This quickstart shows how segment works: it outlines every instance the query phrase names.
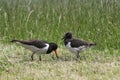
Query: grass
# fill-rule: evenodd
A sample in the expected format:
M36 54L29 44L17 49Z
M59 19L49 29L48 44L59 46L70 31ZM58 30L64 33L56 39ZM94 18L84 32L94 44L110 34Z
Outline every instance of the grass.
M3 79L8 80L16 80L14 79L23 80L36 80L40 79L45 80L64 80L62 79L69 80L100 80L98 79L107 80L119 80L120 68L120 62L119 64L120 59L120 55L118 50L111 52L114 54L110 55L112 53L108 50L102 51L92 50L90 49L85 52L84 51L81 55L81 59L80 60L76 60L75 56L67 51L64 47L61 46L59 49L59 53L60 59L56 59L55 55L53 53L48 55L42 55L42 57L43 61L39 62L38 60L38 56L36 55L34 60L32 63L30 59L31 52L21 47L13 45L2 45L0 48L4 47L4 49L0 51L2 52L0 62L1 63L0 68L1 72L0 73L0 79L3 80Z
M102 0L76 0L74 1L70 0L63 1L65 0L58 0L60 1L54 0L45 0L47 1L42 0L38 1L38 0L11 0L1 0L0 7L0 22L1 26L0 27L0 33L1 41L6 43L6 42L11 40L12 39L41 39L45 40L54 41L61 45L61 40L60 40L65 33L65 32L69 31L73 32L74 36L85 40L90 41L96 42L99 46L97 46L98 49L102 49L109 48L119 49L120 47L120 42L119 38L120 34L119 35L120 29L119 31L120 25L120 19L119 21L120 15L120 7L119 5L120 1L118 0L106 0L108 1Z
M120 32L120 0L65 0L0 0L0 80L16 80L14 79L22 80L40 80L38 79L45 80L72 80L119 80L120 68L120 53L119 55L120 49L120 38L119 40ZM23 40L34 39L40 39L52 42L56 42L59 46L59 53L60 59L56 59L55 55L53 53L49 55L42 55L43 62L38 62L38 55L35 56L35 60L31 63L30 58L31 52L21 47L16 45L8 42L13 39L19 39ZM76 60L75 56L69 52L63 45L63 41L61 39L66 32L71 31L75 37L88 41L97 43L97 46L82 53L81 54L81 60Z

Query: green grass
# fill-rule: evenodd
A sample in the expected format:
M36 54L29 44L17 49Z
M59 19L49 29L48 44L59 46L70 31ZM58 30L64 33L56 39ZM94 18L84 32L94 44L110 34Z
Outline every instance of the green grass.
M120 11L120 0L0 0L0 80L16 80L14 79L23 80L57 80L95 80L119 80L120 68L120 53L119 55L120 49ZM35 55L35 60L31 63L30 58L31 52L15 44L11 44L10 41L13 39L27 40L32 39L40 39L52 42L56 42L59 47L59 53L60 59L56 59L55 55L53 53L49 55L42 55L43 62L38 62L38 57L39 56ZM66 32L71 31L75 37L88 41L97 43L97 46L82 53L81 54L81 60L76 60L75 56L72 54L65 48L61 39Z
M119 49L120 47L120 41L119 37L120 27L120 1L118 0L92 0L73 0L75 1L69 0L58 0L60 1L54 0L45 0L47 1L41 0L1 0L0 7L0 33L1 41L6 42L11 40L12 39L41 39L45 40L54 41L61 45L61 39L65 32L69 31L73 32L74 36L85 40L90 41L96 42L99 46L96 47L99 49L103 49L107 48L112 49L110 48Z
M102 51L95 50L89 49L81 54L81 58L80 60L76 60L75 56L67 51L65 48L66 47L59 47L59 59L56 59L55 54L52 53L47 55L42 55L42 61L40 62L38 61L38 57L36 54L34 60L32 63L30 56L31 56L31 52L21 47L13 45L2 45L0 48L4 47L4 49L0 50L1 55L0 58L0 64L1 62L0 69L0 79L3 80L16 80L14 79L23 80L40 80L38 79L47 80L64 80L62 79L69 80L100 80L98 79L107 80L119 80L120 76L119 77L120 71L120 65L119 60L120 62L120 57L119 50L116 50L112 51L113 54L111 55L111 51L108 50Z

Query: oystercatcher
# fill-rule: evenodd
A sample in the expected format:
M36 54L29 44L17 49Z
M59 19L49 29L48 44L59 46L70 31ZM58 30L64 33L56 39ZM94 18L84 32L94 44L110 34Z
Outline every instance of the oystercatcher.
M72 37L72 33L71 32L67 32L62 39L64 40L64 42L65 46L69 49L67 50L71 51L73 54L74 52L78 59L80 57L79 54L79 53L92 46L97 45L95 43L91 43L78 39L76 39Z
M13 40L10 42L14 42L18 44L19 44L25 48L31 50L33 52L31 56L32 61L33 59L33 57L35 53L39 53L39 59L41 62L41 54L48 54L52 52L53 50L55 53L57 58L59 58L57 52L57 47L58 47L56 43L50 43L45 41L39 40L31 40L27 41L17 40Z

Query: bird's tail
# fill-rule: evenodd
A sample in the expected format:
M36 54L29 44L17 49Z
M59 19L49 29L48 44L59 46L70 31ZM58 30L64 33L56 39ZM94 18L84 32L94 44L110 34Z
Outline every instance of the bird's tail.
M19 42L19 40L13 40L9 41L14 43L15 42Z
M95 43L90 43L89 46L95 46L97 44Z

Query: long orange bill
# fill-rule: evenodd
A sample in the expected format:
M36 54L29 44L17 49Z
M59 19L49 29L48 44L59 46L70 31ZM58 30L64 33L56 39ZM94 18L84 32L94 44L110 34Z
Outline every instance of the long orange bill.
M57 51L58 50L53 51L55 52L57 58L59 58Z

